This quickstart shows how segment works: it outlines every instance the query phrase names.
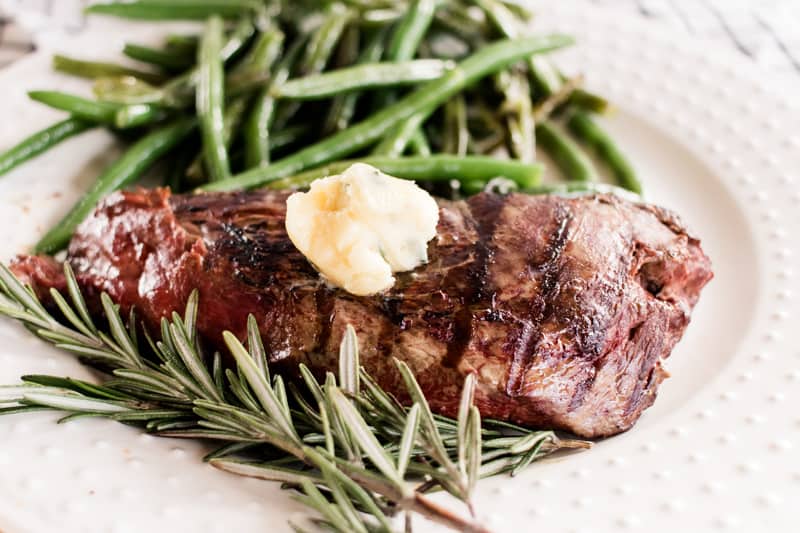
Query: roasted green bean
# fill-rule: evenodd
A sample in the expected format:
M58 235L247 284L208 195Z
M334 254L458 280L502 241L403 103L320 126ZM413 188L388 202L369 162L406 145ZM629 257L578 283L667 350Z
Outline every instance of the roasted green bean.
M400 62L411 60L417 53L419 46L432 22L437 6L436 0L414 0L405 16L401 20L399 24L393 33L387 53L387 60L394 62ZM405 149L405 145L394 135L390 135L379 144L373 152L377 155L400 155ZM397 95L393 92L379 94L377 101L377 107L384 107L394 102ZM404 136L406 143L413 137L417 137L419 124L414 129ZM405 131L405 127L398 130Z
M405 127L411 126L407 137L399 140L404 148L407 144L407 139L413 136L414 132L437 107L467 86L512 64L531 55L567 46L574 41L563 34L514 40L504 40L488 45L465 60L439 79L424 84L407 96L390 106L374 114L362 122L295 153L265 168L259 168L244 172L228 180L212 183L202 188L206 190L227 190L259 186L350 154L373 143L401 124Z
M174 50L161 50L156 48L129 43L126 43L123 49L123 54L130 58L159 67L167 71L171 72L175 71L180 72L192 67L194 65L193 50L188 53Z
M554 194L565 195L590 194L614 194L633 201L642 201L640 196L626 189L617 186L604 183L581 181L568 181L564 183L548 184L542 184L532 187L522 189L521 192L528 194Z
M150 104L132 104L119 107L114 115L114 125L116 128L123 129L140 126L153 123L166 117L166 112L162 107Z
M31 91L27 93L31 99L49 106L58 109L68 112L78 118L97 123L114 125L115 115L120 106L117 104L105 102L100 102L69 94L57 91Z
M401 20L397 28L393 33L387 52L387 58L392 61L399 62L411 60L415 57L418 48L432 22L437 6L437 0L414 0L409 7L407 14Z
M272 80L270 86L266 87L256 95L254 105L244 122L245 162L248 169L268 164L270 160L271 138L270 130L274 116L276 102L270 93L271 87L282 85L288 79L292 69L301 50L303 40L298 40L286 53L276 66L272 75ZM283 41L283 34L274 38Z
M631 164L610 137L591 117L588 113L581 111L575 111L567 121L567 126L573 134L577 138L595 150L599 158L607 164L620 186L637 194L642 194L642 186Z
M537 125L536 132L536 141L554 161L566 178L573 181L597 181L597 175L593 163L585 153L568 137L548 122L542 122Z
M196 121L192 118L182 118L141 138L100 175L92 187L58 224L53 227L39 242L35 248L36 253L52 254L63 248L68 242L77 225L89 214L99 200L106 195L136 180L159 158L181 141L194 127Z
M230 167L224 137L224 78L223 61L221 55L223 36L222 20L216 16L211 16L208 21L198 51L198 76L196 96L196 106L201 128L205 166L211 181L221 181L230 178Z
M0 176L8 172L17 166L39 155L67 138L83 132L92 127L92 123L77 118L71 117L33 134L14 146L0 154Z
M364 64L330 71L323 73L290 80L272 91L273 96L280 99L311 100L327 98L338 94L375 88L413 85L438 78L454 67L454 63L435 59L424 59L395 63L378 63Z
M541 165L522 163L510 160L503 160L482 156L431 155L431 156L395 157L368 157L363 159L348 161L341 161L313 169L300 174L272 182L269 188L299 188L306 187L317 178L341 173L354 163L359 162L371 165L386 173L400 178L427 181L445 181L449 180L468 181L474 180L487 181L496 177L505 177L523 188L537 187L542 171Z
M348 127L354 115L360 97L360 93L356 92L336 96L333 100L327 117L325 122L324 131L328 133L340 131ZM357 64L373 63L379 61L384 52L384 44L386 28L382 28L373 34L359 55L356 61Z
M523 24L510 8L496 0L474 0L481 7L499 32L506 38L517 38L523 35ZM558 72L546 58L540 57L532 57L527 61L532 83L538 95L545 98L557 91L561 84L561 80Z
M516 158L524 162L531 162L535 160L535 125L533 107L530 96L531 89L527 77L521 73L503 71L496 76L496 83L504 95L502 109L506 114L506 120L509 136L510 153Z
M297 75L305 76L321 72L329 62L335 48L345 32L347 25L355 13L338 3L331 3L326 8L324 21L311 38L306 48L305 53L298 66ZM274 120L276 127L280 128L284 127L300 108L301 103L294 101L284 103L277 111Z
M104 62L81 60L57 54L53 56L52 65L55 70L75 76L92 79L109 77L128 76L139 79L150 84L156 84L164 81L163 75L153 72L144 71L112 63Z
M262 3L257 0L196 0L192 1L180 0L131 0L94 4L87 7L84 11L89 14L102 14L131 19L150 20L180 20L203 19L215 15L227 18L231 18L255 13L263 7Z

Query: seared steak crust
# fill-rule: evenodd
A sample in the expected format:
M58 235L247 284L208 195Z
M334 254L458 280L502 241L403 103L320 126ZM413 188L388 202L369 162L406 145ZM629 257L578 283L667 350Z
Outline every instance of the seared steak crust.
M104 290L127 311L133 305L151 327L174 310L181 310L193 288L200 290L199 332L210 342L219 344L223 329L244 337L248 313L256 316L273 364L290 375L302 361L318 372L337 368L338 346L348 322L358 332L362 364L388 390L405 400L402 383L390 359L394 356L409 363L435 411L454 416L465 374L475 372L478 379L476 402L483 416L539 427L563 429L585 437L607 436L627 430L654 400L658 384L667 376L661 365L683 333L701 289L712 277L709 260L675 215L660 208L605 196L572 197L480 194L462 202L441 201L438 235L429 245L429 263L411 273L401 274L392 290L374 297L357 297L327 286L287 237L284 226L286 192L258 192L170 196L164 189L114 193L78 229L69 247L68 260L90 298ZM41 292L50 287L64 288L58 265L48 257L21 257L13 267Z

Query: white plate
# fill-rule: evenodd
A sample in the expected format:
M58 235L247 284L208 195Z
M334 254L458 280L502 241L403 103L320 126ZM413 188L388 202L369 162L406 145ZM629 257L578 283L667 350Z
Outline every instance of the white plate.
M536 27L575 34L581 43L558 59L568 72L586 72L590 87L611 97L619 109L606 123L640 168L650 200L676 209L700 235L717 274L703 294L686 335L666 365L674 376L663 384L656 403L630 432L599 443L593 450L541 462L514 479L496 478L480 483L476 500L483 519L496 531L705 531L731 529L780 532L799 530L793 503L800 500L800 465L794 447L800 445L800 351L793 336L797 315L796 255L800 247L800 194L796 174L800 168L800 113L791 103L778 100L750 66L704 46L616 16L613 11L584 8L580 10L547 6ZM301 509L274 485L221 474L198 462L202 450L193 443L152 438L111 422L85 421L55 426L53 414L0 417L0 530L9 533L34 532L215 531L283 531L286 518ZM108 135L93 133L67 143L0 181L0 253L4 259L23 250L66 210L101 164L114 155ZM50 73L47 58L40 53L1 73L0 147L54 120L56 114L26 101L24 91L33 88L85 89L86 84ZM7 321L0 322L0 382L15 382L22 373L53 373L85 378L92 375L68 356L51 349ZM90 32L68 46L72 51L116 50L123 33L153 33L152 26L114 25L114 32Z

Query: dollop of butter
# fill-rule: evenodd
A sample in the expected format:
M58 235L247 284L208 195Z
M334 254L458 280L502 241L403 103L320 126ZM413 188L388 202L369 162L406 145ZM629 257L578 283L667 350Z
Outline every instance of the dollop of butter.
M355 163L342 174L314 180L308 192L296 192L287 199L286 229L291 240L328 282L355 295L372 295L391 288L395 281L394 272L410 271L427 261L427 242L435 236L439 215L438 205L432 197L412 181L394 178L367 164Z

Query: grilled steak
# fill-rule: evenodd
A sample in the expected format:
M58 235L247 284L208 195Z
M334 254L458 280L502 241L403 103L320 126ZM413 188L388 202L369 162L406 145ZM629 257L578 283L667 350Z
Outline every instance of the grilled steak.
M362 363L383 387L405 401L404 389L391 357L407 361L436 412L455 415L465 374L477 373L476 402L483 416L527 425L566 430L585 437L607 436L629 429L654 399L658 385L667 375L661 365L683 333L701 289L712 277L709 260L675 215L662 209L602 195L575 198L481 194L459 202L440 201L438 236L429 244L429 263L410 273L400 275L394 289L374 297L359 297L328 287L289 240L284 229L285 192L259 192L170 196L164 189L114 193L76 231L67 258L90 299L105 290L126 312L132 305L151 327L174 310L181 311L192 289L200 289L199 331L208 342L219 344L223 329L244 337L248 313L255 316L274 365L289 376L301 361L318 372L337 368L338 347L347 323L358 332ZM18 257L13 269L45 297L48 287L65 288L60 266L48 257Z

